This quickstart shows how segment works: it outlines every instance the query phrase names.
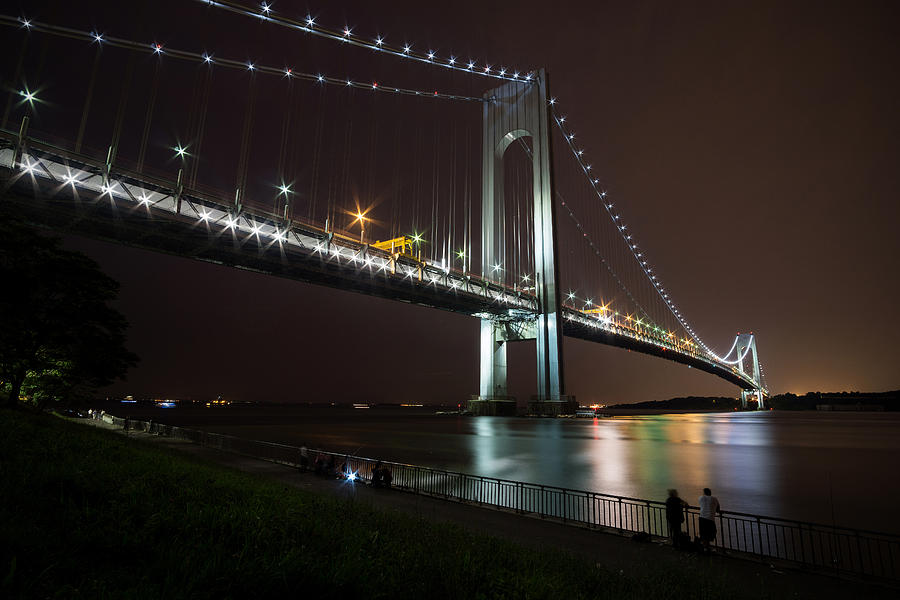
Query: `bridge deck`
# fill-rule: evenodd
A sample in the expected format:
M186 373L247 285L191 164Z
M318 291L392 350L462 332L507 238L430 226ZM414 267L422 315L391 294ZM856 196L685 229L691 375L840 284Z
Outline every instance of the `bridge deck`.
M534 295L483 278L362 243L345 234L330 232L309 223L287 222L273 214L253 208L237 207L219 198L180 188L176 183L112 168L108 173L105 164L32 139L17 161L17 140L9 132L0 132L0 179L3 210L13 212L23 219L54 229L282 277L475 316L491 315L503 319L528 318L539 311ZM564 335L619 347L671 360L709 372L747 390L757 387L750 377L730 365L724 364L680 342L614 320L567 307L563 309Z

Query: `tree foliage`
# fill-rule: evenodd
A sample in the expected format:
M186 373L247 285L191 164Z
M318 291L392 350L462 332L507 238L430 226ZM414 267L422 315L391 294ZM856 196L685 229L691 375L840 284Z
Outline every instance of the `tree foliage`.
M98 264L83 254L63 249L59 239L46 237L5 215L0 215L0 379L8 393L7 404L14 407L23 391L41 406L49 401L68 400L84 395L94 388L110 384L137 363L137 357L125 348L126 319L109 304L117 297L119 284L101 271Z

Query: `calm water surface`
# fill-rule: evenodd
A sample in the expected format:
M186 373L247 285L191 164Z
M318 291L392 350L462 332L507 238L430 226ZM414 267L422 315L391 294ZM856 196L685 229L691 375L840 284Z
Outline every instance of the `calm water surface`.
M621 417L598 419L547 419L435 416L428 410L386 408L363 410L280 407L230 407L223 409L142 409L132 406L110 412L240 436L337 451L494 477L640 498L664 500L667 488L675 487L693 505L705 486L711 487L725 509L829 524L900 533L900 515L895 504L900 500L900 414L784 412L683 414Z

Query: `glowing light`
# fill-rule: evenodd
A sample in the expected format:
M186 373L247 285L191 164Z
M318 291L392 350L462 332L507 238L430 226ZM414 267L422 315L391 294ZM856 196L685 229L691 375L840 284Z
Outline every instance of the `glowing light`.
M412 237L412 241L417 244L419 244L423 242L423 238L420 233L415 233Z
M157 54L161 54L162 52L162 48L161 44L157 43L153 43L153 51Z
M206 53L203 54L203 59L207 64L211 64L213 61L213 60L212 56Z
M77 175L76 175L69 173L65 178L65 183L74 186L77 180Z
M292 69L290 68L286 68L285 71L285 76L287 77L291 77L292 75Z
M200 219L204 221L208 221L210 216L210 213L204 210L200 214Z
M324 82L324 76L320 74L318 74L317 77L317 81L320 83Z
M375 42L378 47L382 46L384 42L384 40L381 36L377 36Z
M150 201L150 197L145 194L141 194L140 198L139 196L140 203L145 205L149 205Z
M306 20L305 18L307 27L312 27L316 24L315 23L314 19L309 15L307 15Z
M27 89L19 92L19 94L25 99L23 100L27 102L32 105L36 99L37 99L35 93L31 91Z
M286 196L290 193L292 193L292 189L291 191L290 186L283 183L277 188L280 190L279 194L283 194Z
M499 263L493 265L492 268L494 272L498 271L502 271L502 265Z
M94 41L98 43L102 43L104 41L103 36L103 35L99 33L94 32L90 35L93 37Z
M20 19L22 26L26 28L30 28L31 26L31 21L27 19L23 18Z
M266 2L262 2L261 4L261 8L264 13L268 15L271 10L271 5L267 4Z
M248 70L253 71L255 68L254 64L250 62L248 62L247 65Z
M474 61L469 61L467 65L467 67L469 70L473 69L475 65Z
M454 65L456 62L456 57L455 57L451 55L451 56L448 61L449 64Z
M570 300L576 299L575 298L575 294L573 291L569 291L567 295L567 299Z
M556 99L555 98L551 98L549 102L550 106L555 105L556 101Z
M484 68L484 72L487 73L488 73L491 71L491 67L490 65L486 65Z
M501 68L499 72L500 77L501 76L504 76L506 72L506 70L505 68Z
M351 34L351 30L349 27L345 27L342 32L346 42L346 40Z
M411 46L407 44L405 44L403 48L403 52L407 54L410 53L411 49Z
M173 148L173 150L179 158L183 158L186 156L191 156L186 152L186 147L183 147L179 145L178 145Z
M433 60L435 56L435 54L433 51L429 51L427 55L427 56L429 60Z

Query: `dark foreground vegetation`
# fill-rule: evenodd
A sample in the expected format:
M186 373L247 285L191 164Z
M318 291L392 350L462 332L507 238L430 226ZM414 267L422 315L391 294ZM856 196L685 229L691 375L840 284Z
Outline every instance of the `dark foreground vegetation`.
M433 524L404 515L382 512L360 503L313 494L192 459L109 432L47 416L0 409L0 597L251 598L255 597L490 598L635 598L728 597L716 584L685 573L622 574L602 569L582 558L555 551L540 552L445 524Z

